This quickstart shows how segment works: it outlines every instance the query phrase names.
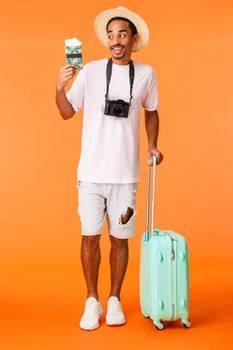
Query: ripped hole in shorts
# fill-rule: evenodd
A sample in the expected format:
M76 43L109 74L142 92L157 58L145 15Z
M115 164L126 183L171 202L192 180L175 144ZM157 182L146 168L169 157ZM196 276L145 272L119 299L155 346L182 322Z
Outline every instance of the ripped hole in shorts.
M129 207L127 207L126 211L121 215L119 220L119 224L125 225L130 219L132 217L134 213L134 209Z

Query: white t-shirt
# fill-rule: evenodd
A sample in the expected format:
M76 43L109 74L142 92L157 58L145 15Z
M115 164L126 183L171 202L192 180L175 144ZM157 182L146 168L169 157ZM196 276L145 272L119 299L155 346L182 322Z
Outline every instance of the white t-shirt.
M133 95L129 112L128 118L122 118L104 115L106 86L106 67L108 60L107 58L87 63L84 67L78 74L71 88L66 94L75 111L84 108L81 153L80 159L77 171L77 180L100 183L134 183L139 181L139 143L140 109L142 105L148 111L156 110L158 106L157 83L156 75L151 66L134 61L135 75L132 95ZM122 99L129 103L130 96L129 65L121 65L113 64L109 92L109 99L113 100Z

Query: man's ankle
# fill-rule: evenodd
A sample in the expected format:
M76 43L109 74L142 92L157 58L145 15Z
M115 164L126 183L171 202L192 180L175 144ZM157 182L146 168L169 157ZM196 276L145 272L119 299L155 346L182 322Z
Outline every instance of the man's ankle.
M98 301L99 301L99 297L98 294L94 293L88 293L87 298L92 297L93 297Z
M120 295L116 293L110 293L108 299L111 297L115 297L118 298L119 302L120 300Z

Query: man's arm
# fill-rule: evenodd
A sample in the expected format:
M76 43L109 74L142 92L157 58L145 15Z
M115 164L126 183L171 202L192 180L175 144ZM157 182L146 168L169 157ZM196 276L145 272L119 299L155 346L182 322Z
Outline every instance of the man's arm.
M71 118L75 113L75 111L66 96L65 88L69 80L71 80L75 74L77 69L72 65L66 65L60 69L56 85L56 103L58 108L61 115L65 120Z
M147 153L150 160L153 153L156 157L156 164L160 164L163 160L163 156L161 152L157 149L157 145L159 130L159 118L157 110L151 111L146 111L145 109L145 126L147 134L148 142L148 149Z

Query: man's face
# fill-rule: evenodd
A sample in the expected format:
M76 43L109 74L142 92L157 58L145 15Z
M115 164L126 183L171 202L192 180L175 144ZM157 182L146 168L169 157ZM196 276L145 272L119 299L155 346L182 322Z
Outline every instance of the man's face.
M133 38L131 29L129 27L129 23L125 21L121 20L114 20L109 24L107 32L109 49L111 50L112 56L113 58L117 59L121 59L125 57L130 57L135 40L137 40L137 33Z

